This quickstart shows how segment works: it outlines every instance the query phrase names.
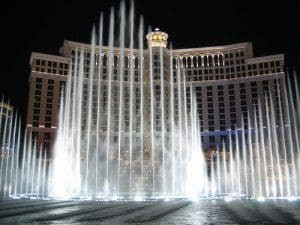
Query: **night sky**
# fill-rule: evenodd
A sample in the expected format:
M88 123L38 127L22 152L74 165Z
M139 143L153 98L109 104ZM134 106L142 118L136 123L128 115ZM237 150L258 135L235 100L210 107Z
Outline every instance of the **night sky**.
M295 69L300 72L300 36L298 7L295 1L261 1L231 1L227 0L221 1L206 0L190 1L167 1L159 0L145 1L137 0L135 4L136 8L136 16L143 14L146 27L151 26L153 28L158 27L169 34L169 39L172 43L174 48L183 48L200 47L229 44L249 41L253 43L255 57L271 54L285 54L285 65L290 70ZM91 29L94 23L98 24L98 19L101 11L105 12L103 17L108 20L109 11L111 6L119 7L119 0L109 1L104 0L92 1L56 1L21 1L22 5L13 1L9 1L7 6L2 6L1 19L1 52L2 58L1 63L0 94L10 98L11 103L18 108L22 115L24 123L27 108L28 80L30 71L29 60L31 52L37 52L53 54L57 54L65 39L81 42L89 42Z

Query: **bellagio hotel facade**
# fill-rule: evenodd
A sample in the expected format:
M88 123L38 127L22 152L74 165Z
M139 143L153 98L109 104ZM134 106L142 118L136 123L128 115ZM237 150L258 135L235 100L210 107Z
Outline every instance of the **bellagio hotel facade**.
M284 55L280 54L260 57L254 57L252 43L248 42L221 46L180 49L174 49L170 50L167 46L168 35L162 31L156 30L147 34L148 46L143 51L143 58L149 58L149 49L152 48L153 54L152 66L144 62L144 70L145 74L149 73L150 67L153 71L154 79L161 62L165 65L170 65L169 61L171 53L175 80L178 65L184 68L184 78L187 86L193 87L195 95L201 135L204 148L211 146L217 146L224 141L228 140L229 134L236 129L241 128L243 123L247 128L248 122L248 115L251 115L259 101L264 109L265 93L268 92L272 97L274 106L278 109L280 102L284 104L285 84L285 74L283 70L284 62ZM88 71L91 49L92 45L65 40L59 55L52 55L33 52L30 59L31 72L29 78L29 94L26 129L37 139L38 144L48 151L48 156L51 157L51 150L54 144L58 125L58 116L61 93L70 71L75 49L84 48L84 60L85 64L84 71ZM108 79L107 69L103 63L102 80ZM170 81L170 72L169 68L165 70L164 78ZM114 48L114 59L118 59L118 48ZM137 59L140 53L139 49L134 49L134 55ZM162 47L163 60L154 52L159 52ZM108 47L103 46L103 55L108 54ZM113 71L117 71L118 66L116 62L113 66ZM129 71L125 68L124 77L125 81ZM118 72L114 72L113 77L117 80ZM129 49L125 49L125 55L129 53ZM129 67L126 63L127 57L125 57L125 67ZM149 82L149 79L144 81Z

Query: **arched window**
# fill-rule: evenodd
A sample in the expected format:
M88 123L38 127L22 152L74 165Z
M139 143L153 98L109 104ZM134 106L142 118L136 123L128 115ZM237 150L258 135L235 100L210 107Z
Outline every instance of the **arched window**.
M198 66L201 67L202 65L202 60L201 56L198 56Z
M193 58L193 67L197 67L198 66L197 63L197 57L193 57L195 56L191 57Z
M176 58L173 58L172 62L173 61L172 65L173 63L173 69L176 69L177 67L177 62Z
M116 55L114 55L114 67L117 67L118 65L118 56Z
M208 58L209 66L212 66L213 64L213 60L211 55L209 55Z
M186 58L187 57L183 57L182 60L183 67L187 68L185 67L187 67Z
M125 67L129 67L129 57L127 56L125 56Z
M103 66L107 66L107 55L103 55Z
M219 65L218 56L216 54L214 57L214 65Z
M223 60L223 56L221 55L219 55L219 65L223 65L224 64Z
M204 66L207 67L208 65L208 60L207 56L204 56Z
M192 65L191 61L191 57L187 57L187 67L190 68L191 68L191 63Z
M134 60L135 62L135 68L138 68L139 66L139 58L137 57L136 56Z

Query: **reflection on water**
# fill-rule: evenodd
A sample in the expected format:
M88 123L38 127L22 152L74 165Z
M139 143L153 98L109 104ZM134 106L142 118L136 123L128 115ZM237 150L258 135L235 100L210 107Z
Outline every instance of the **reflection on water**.
M276 200L257 201L251 200L234 200L230 201L216 200L205 200L197 202L192 202L184 200L166 201L138 202L119 202L115 201L107 202L68 202L54 203L60 208L53 208L51 204L41 206L37 203L26 200L32 203L28 208L29 203L23 207L25 201L18 202L18 200L10 200L8 201L0 201L0 224L27 224L101 224L105 225L116 224L139 224L152 225L175 224L190 224L188 225L210 224L300 224L300 201ZM9 205L10 209L5 209Z

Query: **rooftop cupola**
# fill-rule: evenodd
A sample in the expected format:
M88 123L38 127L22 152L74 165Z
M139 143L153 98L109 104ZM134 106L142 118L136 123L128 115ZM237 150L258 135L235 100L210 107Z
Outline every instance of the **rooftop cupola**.
M159 28L155 28L155 30L151 32L146 35L146 39L148 40L148 48L157 47L167 47L167 44L168 34L159 30Z

